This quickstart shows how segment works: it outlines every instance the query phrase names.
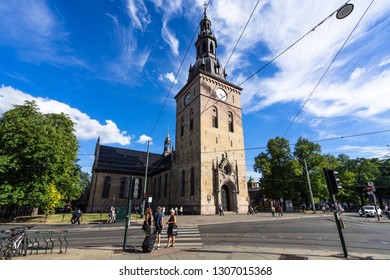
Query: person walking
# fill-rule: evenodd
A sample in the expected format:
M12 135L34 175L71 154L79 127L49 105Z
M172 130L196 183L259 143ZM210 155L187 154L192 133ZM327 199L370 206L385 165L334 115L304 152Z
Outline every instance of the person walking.
M280 205L278 211L279 209L278 213L279 211L279 216L283 216L283 207L281 206Z
M221 204L218 204L218 215L220 216L224 216L223 208Z
M177 219L174 210L170 210L170 217L167 223L168 227L167 234L167 248L172 247L174 247L175 243L175 236L173 232L173 229L176 225Z
M155 213L154 212L154 217L155 233L157 236L157 244L155 247L158 251L160 248L161 234L163 227L163 218L162 207L160 206L158 206Z
M79 226L80 224L80 219L82 215L82 213L80 209L78 209L76 210L74 216L75 214L73 226L74 226L77 222Z
M271 209L272 217L275 217L275 206L273 205L272 204Z

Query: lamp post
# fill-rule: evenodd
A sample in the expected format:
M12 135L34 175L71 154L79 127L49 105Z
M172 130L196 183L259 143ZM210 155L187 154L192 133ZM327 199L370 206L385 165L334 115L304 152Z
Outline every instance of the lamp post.
M148 140L147 147L147 151L146 166L145 171L144 188L144 195L147 191L147 183L148 169L149 153L150 140ZM142 210L141 214L141 218L144 218L145 206L145 199L143 196Z
M309 190L311 198L312 208L315 215L316 213L315 205L314 201L311 185L310 178L307 166L306 160L305 158L303 159L304 163L307 177L308 182Z

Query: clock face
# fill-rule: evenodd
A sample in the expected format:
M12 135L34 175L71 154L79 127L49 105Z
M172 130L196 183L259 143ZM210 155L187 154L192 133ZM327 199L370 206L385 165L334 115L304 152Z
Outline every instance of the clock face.
M191 94L190 93L186 93L188 94L186 95L184 100L184 104L187 105L190 103L191 99Z
M219 88L216 90L216 94L219 100L220 99L222 101L226 101L227 99L227 95L225 91L223 89Z

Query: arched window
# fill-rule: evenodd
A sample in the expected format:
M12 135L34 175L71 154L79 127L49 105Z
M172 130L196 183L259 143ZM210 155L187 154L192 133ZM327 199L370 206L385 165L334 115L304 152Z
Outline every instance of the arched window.
M185 135L184 134L184 117L182 117L181 120L181 136Z
M194 168L192 166L191 170L190 185L190 195L193 196L194 196L195 192L195 184L194 180L195 180Z
M207 51L207 47L206 42L203 42L203 53L206 53Z
M234 128L233 115L231 112L228 112L228 128L229 132L234 132Z
M104 182L103 190L102 194L102 198L108 198L109 196L110 187L111 183L111 178L110 176L106 176Z
M162 176L159 176L159 185L158 194L158 198L161 198L161 194L162 184Z
M126 198L124 197L128 194L125 192L126 186L126 177L122 177L121 180L119 195L119 198Z
M193 109L191 109L190 112L190 130L194 129L193 128Z
M164 187L164 195L165 199L167 197L168 187L168 176L169 175L165 174Z
M218 128L218 109L216 107L212 107L212 127Z
M154 187L154 191L153 196L155 199L157 196L157 178L154 178L154 185L153 183Z
M138 187L139 187L137 191L137 196L134 198L141 198L142 196L143 191L143 187L144 187L142 183L142 178L139 178L138 181Z
M210 51L213 55L214 53L214 47L212 42L210 42Z
M181 196L184 197L185 195L185 170L182 170L182 176L181 180L182 182L181 186L182 184L181 189Z

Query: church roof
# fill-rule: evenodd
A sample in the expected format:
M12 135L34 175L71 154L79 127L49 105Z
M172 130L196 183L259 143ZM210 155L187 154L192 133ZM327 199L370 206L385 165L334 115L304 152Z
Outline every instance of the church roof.
M147 157L147 153L145 152L127 149L100 145L98 155L95 164L95 171L101 171L122 173L138 175L145 174L146 161ZM171 155L165 156L165 157L161 154L149 153L148 172L149 175L153 175L160 172L167 170L171 167Z

